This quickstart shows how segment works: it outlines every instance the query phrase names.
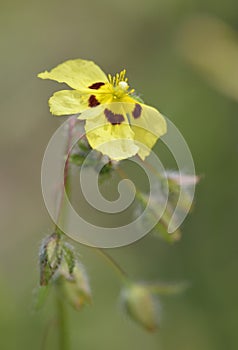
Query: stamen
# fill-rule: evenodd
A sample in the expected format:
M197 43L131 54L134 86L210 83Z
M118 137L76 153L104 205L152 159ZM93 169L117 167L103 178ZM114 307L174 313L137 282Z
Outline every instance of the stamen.
M121 73L116 73L115 76L110 76L112 75L108 74L109 83L115 87L119 85L120 86L124 89L126 90L126 87L128 87L128 83L128 78L125 77L126 73L126 71L125 69L120 72ZM123 82L122 83L122 84L119 83ZM126 83L127 85L125 85Z
M120 80L120 76L117 72L116 77L116 82L115 82L116 84L117 86Z

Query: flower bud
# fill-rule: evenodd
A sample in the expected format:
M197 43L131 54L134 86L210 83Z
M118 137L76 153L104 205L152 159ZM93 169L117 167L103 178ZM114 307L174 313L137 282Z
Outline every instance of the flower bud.
M55 280L59 285L64 296L68 301L76 310L80 309L82 305L86 304L91 302L91 292L88 280L88 278L83 266L77 262L75 264L73 268L71 273L69 272L69 268L66 262L64 260L55 275Z
M58 234L54 233L53 234L45 238L42 243L40 250L40 286L44 286L48 285L52 277L57 269L59 265L61 260L61 256L59 246L59 239Z
M149 331L156 331L159 327L159 306L158 302L147 287L141 284L134 284L126 287L122 292L122 303L124 308L126 312L130 317L132 319L139 324Z

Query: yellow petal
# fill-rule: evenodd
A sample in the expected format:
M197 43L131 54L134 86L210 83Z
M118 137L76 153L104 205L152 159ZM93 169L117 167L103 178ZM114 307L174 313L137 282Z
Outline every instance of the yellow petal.
M88 108L88 101L89 95L87 94L83 94L80 92L76 90L63 90L56 92L49 100L49 104L51 113L58 116L63 115L69 115L79 113L83 111Z
M105 74L94 62L86 60L78 59L74 60L69 60L55 67L50 72L46 71L39 74L38 73L38 77L42 79L47 79L54 80L61 83L65 83L74 89L81 90L90 87L93 83L100 82L108 82L107 76Z
M130 115L130 120L132 129L135 134L134 138L139 149L138 155L144 160L146 156L148 156L152 148L155 144L159 137L165 134L167 130L167 127L165 119L160 113L159 111L152 107L142 104L137 103L136 105L140 113L139 117L133 118L133 111ZM140 105L141 109L138 107Z
M104 111L105 107L104 105L98 105L97 107L89 108L83 111L78 117L78 119L82 120L86 120L100 116Z
M110 104L101 106L91 109L96 112L97 109L99 114L94 114L93 118L86 119L85 129L88 141L92 148L97 150L108 156L112 159L117 161L128 158L135 155L139 149L135 144L134 139L134 133L130 127L127 119L126 112L127 112L122 103L112 103ZM106 119L105 110L110 111L118 115L123 116L124 120L119 124L114 125Z

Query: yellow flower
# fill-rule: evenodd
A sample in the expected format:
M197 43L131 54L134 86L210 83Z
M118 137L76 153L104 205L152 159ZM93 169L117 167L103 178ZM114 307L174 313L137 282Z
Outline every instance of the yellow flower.
M49 79L69 85L73 90L62 90L55 93L49 100L50 112L55 115L70 115L80 113L79 119L85 120L85 129L87 138L90 146L115 160L125 159L137 154L143 159L147 156L159 137L166 133L166 122L163 116L154 108L146 105L140 102L134 93L134 89L130 89L125 70L113 77L104 73L94 62L80 59L66 61L54 68L49 72L46 71L37 75L43 79Z

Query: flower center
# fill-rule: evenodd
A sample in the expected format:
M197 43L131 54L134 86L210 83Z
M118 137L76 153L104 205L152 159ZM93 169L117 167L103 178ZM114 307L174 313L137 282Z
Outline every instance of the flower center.
M100 82L96 82L88 87L91 89L96 90L93 94L89 96L88 101L88 107L95 107L101 104L109 103L114 102L121 102L126 97L134 92L134 89L129 89L128 80L125 75L126 75L126 70L124 70L114 76L108 75L108 83Z
M129 90L128 79L125 75L126 75L126 71L124 68L124 70L114 76L108 75L109 83L111 87L111 92L114 100L120 99L124 96L134 92L134 90L133 89Z
M112 96L113 94L113 99L120 99L128 93L128 91L127 91L129 87L127 83L123 81L121 81L118 85L113 87ZM124 83L125 85L123 86L122 84Z

